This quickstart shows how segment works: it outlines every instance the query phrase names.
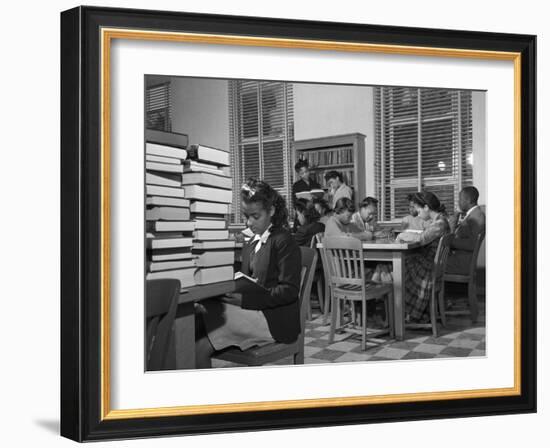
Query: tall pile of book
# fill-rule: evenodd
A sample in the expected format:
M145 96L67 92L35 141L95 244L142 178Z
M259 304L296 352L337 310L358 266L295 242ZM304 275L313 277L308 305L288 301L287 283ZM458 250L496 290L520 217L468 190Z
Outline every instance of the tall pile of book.
M221 167L229 167L229 154L224 151L202 145L188 145L188 136L183 134L146 130L146 183L147 279L162 278L174 278L179 280L183 288L233 279L234 241L229 239L226 216L229 212L232 194L232 180Z

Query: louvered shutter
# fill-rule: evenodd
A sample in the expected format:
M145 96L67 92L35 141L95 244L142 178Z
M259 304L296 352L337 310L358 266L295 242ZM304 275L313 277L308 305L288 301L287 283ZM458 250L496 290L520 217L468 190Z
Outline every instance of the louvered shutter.
M421 190L434 192L450 212L457 207L459 190L463 187L472 183L472 145L471 92L454 90L393 87L375 88L376 138L376 182L378 194L380 198L380 215L383 220L393 220L408 214L407 195Z
M171 91L170 82L148 87L146 90L146 125L147 129L152 129L164 131L171 131Z

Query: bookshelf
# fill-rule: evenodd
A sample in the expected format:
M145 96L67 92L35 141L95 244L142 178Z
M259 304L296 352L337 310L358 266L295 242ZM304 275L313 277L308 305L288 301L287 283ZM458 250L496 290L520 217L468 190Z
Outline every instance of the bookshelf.
M366 196L365 162L365 135L360 133L349 133L351 134L336 135L295 141L294 145L296 161L302 158L308 160L310 168L310 174L320 185L325 186L324 175L327 171L335 170L341 172L346 183L353 188L355 205L358 206L359 202Z

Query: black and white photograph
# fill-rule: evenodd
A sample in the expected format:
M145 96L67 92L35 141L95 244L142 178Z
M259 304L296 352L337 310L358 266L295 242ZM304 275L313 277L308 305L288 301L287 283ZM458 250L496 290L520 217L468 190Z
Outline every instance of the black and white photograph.
M477 358L486 356L485 235L487 205L487 180L486 91L386 85L366 85L154 75L145 75L144 195L145 371L346 363L413 362L437 358Z

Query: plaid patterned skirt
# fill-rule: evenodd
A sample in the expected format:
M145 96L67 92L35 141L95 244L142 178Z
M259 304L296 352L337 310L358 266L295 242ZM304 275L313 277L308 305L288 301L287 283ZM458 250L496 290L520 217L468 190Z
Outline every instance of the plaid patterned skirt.
M405 259L405 313L410 316L411 320L417 322L427 322L429 319L429 307L431 292L431 281L435 255L437 250L439 239L412 252Z

